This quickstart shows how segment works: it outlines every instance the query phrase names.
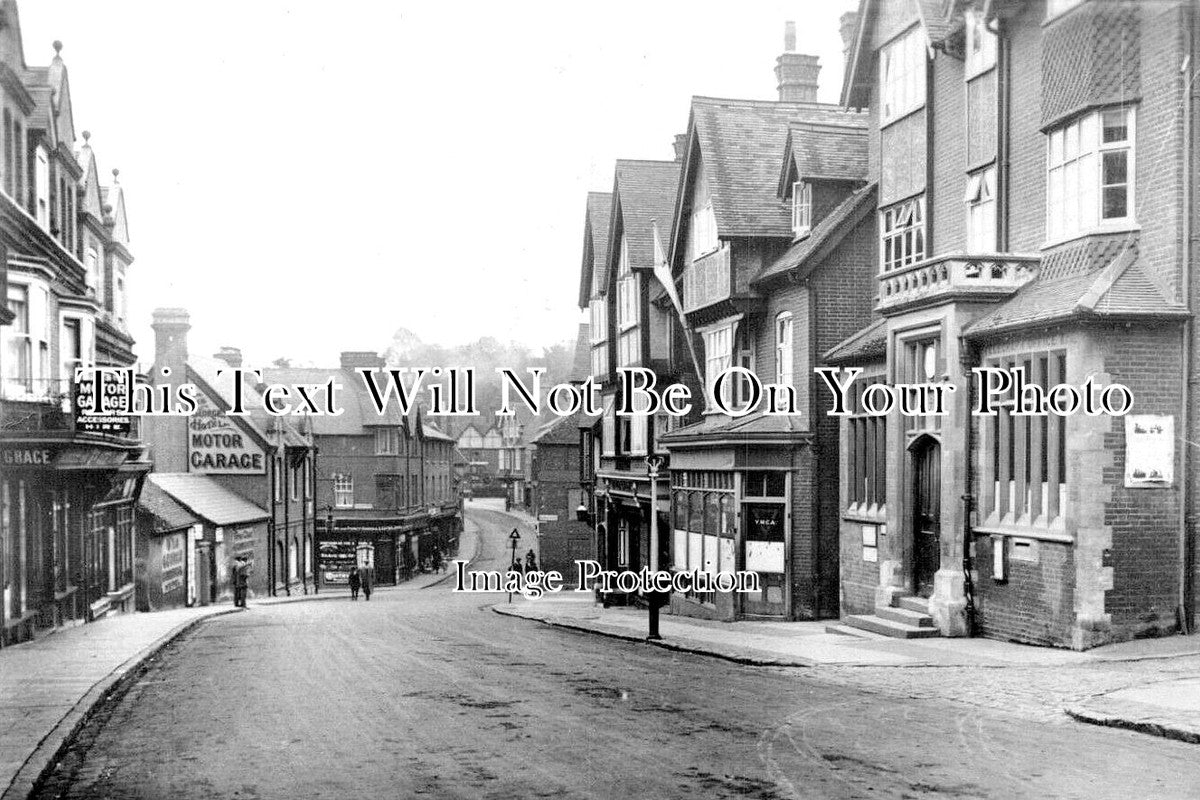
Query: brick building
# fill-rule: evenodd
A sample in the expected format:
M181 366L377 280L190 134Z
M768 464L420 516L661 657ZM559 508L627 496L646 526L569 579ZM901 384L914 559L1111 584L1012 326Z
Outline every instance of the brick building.
M729 620L750 617L813 619L838 615L837 475L823 466L837 462L838 426L824 414L829 398L817 391L813 373L819 354L868 321L875 186L865 185L867 157L866 115L816 102L818 59L794 52L794 27L789 23L777 69L779 102L693 98L671 244L671 265L679 283L688 328L695 334L704 374L701 418L666 434L664 442L671 455L672 565L676 570L724 571L747 570L759 573L761 592L675 594L670 605L675 613ZM786 387L779 395L782 414L766 414L765 400L745 414L754 395L754 381L736 378L716 383L729 367L743 367L764 386Z
M85 131L77 140L68 73L57 41L49 67L26 64L16 1L3 0L0 9L0 249L0 645L19 641L73 620L88 621L134 608L135 502L148 467L134 421L128 417L104 421L76 413L74 369L91 364L126 367L134 363L125 310L126 274L131 263L124 195L113 170L111 184L101 185L97 160Z
M1194 73L1197 18L1195 4L1067 0L979 3L862 0L856 20L847 20L846 106L869 109L869 180L878 182L877 320L826 354L829 362L863 369L857 382L943 382L957 387L945 416L867 416L859 392L841 433L842 610L863 626L910 636L929 626L944 635L979 635L1082 649L1110 641L1175 631L1193 615L1195 466L1181 443L1196 436L1195 365L1190 320L1195 178ZM992 416L970 414L978 399L969 374L980 365L1022 369L1027 382L1041 386L1124 383L1136 399L1130 415L1020 415L1009 390Z
M226 414L236 403L234 370L242 366L241 351L226 346L211 358L189 353L187 338L191 325L186 309L161 308L154 311L155 357L147 379L152 386L195 385L197 392L197 409L188 416L145 415L141 421L156 475L159 488L197 516L213 521L189 549L188 558L195 558L218 589L215 600L231 594L226 577L237 554L252 559L252 594L288 595L313 591L316 454L309 417L271 416L263 410L261 395L265 385L247 368L240 386L246 414ZM267 525L227 528L201 509L211 506L211 498L229 492L259 510Z
M455 552L461 524L459 501L453 484L452 459L454 440L425 419L418 408L405 417L394 402L380 415L358 370L363 369L383 371L385 360L374 352L342 352L338 369L304 368L271 368L263 373L268 383L325 385L331 379L340 384L342 415L312 416L312 435L320 457L315 476L315 506L317 510L317 569L320 585L346 585L350 565L371 566L376 584L391 585L411 575L434 551ZM387 379L380 373L376 382L382 386Z
M587 420L595 474L590 475L597 499L596 512L597 559L607 568L637 570L651 564L651 514L658 514L659 565L667 564L668 503L665 452L661 443L667 416L621 415L616 414L617 368L638 367L652 370L660 384L671 383L670 330L672 309L654 301L659 287L653 272L662 250L659 231L668 231L679 180L680 161L617 160L609 212L594 217L607 223L607 231L589 230L589 237L606 237L608 244L600 248L590 241L592 259L585 247L584 268L590 314L591 376L600 389L603 413L598 420ZM654 496L649 467L651 458L660 462L662 473Z

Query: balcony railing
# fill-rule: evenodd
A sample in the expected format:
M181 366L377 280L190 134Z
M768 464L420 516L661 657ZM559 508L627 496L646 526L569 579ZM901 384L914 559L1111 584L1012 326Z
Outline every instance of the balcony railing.
M689 313L729 298L731 290L731 268L730 247L728 243L723 243L718 249L693 261L683 272L683 303L685 312Z
M972 256L954 254L936 257L881 274L877 309L882 310L941 302L953 296L966 295L980 299L1006 297L1036 277L1040 257L1035 255L1009 254L995 254Z

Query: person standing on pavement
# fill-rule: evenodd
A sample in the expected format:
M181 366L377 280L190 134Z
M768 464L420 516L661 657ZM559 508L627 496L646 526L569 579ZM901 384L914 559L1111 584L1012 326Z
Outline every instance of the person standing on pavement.
M249 566L245 555L238 555L235 559L235 563L233 569L234 601L235 607L246 608L246 602L248 585Z
M432 563L431 564L433 573L439 573L442 571L443 563L441 551L435 548L431 556Z
M369 568L365 568L361 573L361 586L364 598L365 601L369 601L373 587L372 582L372 570Z
M525 559L525 569L526 573L536 572L538 568L536 554L532 548L528 550Z
M357 600L361 584L361 577L359 572L357 566L352 566L349 572L348 581L352 600Z

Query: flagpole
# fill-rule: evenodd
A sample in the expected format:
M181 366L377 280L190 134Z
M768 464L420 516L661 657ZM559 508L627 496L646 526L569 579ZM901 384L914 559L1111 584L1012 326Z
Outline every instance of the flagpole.
M695 347L691 329L687 321L685 313L675 288L674 279L667 261L656 220L651 220L652 228L654 252L654 273L662 284L678 314L697 378L702 384L704 380L704 373L701 367Z

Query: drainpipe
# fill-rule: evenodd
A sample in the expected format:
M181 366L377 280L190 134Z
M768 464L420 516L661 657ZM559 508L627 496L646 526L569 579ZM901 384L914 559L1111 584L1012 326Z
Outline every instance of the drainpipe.
M1189 634L1188 596L1189 592L1189 569L1188 494L1187 451L1190 396L1189 378L1191 374L1192 354L1191 338L1193 328L1190 316L1184 319L1182 327L1182 346L1183 368L1181 378L1181 407L1180 426L1182 433L1178 438L1183 443L1180 448L1180 491L1178 532L1178 552L1179 564L1178 587L1179 604L1177 611L1180 633ZM1188 311L1192 311L1190 279L1193 228L1192 221L1192 161L1196 154L1192 144L1194 124L1193 119L1194 107L1193 100L1195 73L1188 75L1191 69L1196 42L1197 17L1193 8L1187 29L1187 48L1181 71L1185 77L1183 102L1184 142L1182 165L1183 205L1183 244L1181 258L1182 273L1181 288L1183 301Z
M965 441L965 479L966 491L962 496L963 510L962 533L962 567L964 579L964 592L966 604L966 621L968 637L976 634L976 611L974 599L972 546L973 542L973 529L971 519L975 504L973 460L974 437L973 422L971 411L974 407L974 380L967 379L967 391L964 435ZM960 367L964 375L970 375L971 370L978 362L975 349L970 342L959 336L959 359Z

